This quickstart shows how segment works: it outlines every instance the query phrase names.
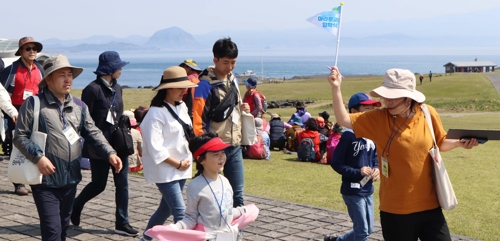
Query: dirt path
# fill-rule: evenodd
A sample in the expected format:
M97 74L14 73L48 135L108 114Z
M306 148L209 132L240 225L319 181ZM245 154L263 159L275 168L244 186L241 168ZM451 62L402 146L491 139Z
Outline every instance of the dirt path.
M500 95L500 74L484 74L484 76L486 76L490 81Z

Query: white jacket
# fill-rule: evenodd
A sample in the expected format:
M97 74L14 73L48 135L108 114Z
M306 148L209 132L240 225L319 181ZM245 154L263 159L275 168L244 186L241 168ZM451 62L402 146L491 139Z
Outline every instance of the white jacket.
M143 139L142 156L144 175L147 183L166 183L178 180L192 178L192 163L187 170L182 171L173 166L164 162L164 160L171 156L178 160L183 160L187 159L193 162L191 153L189 149L187 140L184 136L184 132L182 126L165 107L151 107L144 118L140 125ZM179 117L187 124L191 125L191 121L187 111L187 106L183 103L180 105L174 106L169 104Z
M16 108L12 105L10 96L8 92L6 90L3 85L0 84L0 108L11 117L19 115L18 114L18 112ZM4 117L2 112L0 112L0 135L2 139L0 140L5 140L5 132Z

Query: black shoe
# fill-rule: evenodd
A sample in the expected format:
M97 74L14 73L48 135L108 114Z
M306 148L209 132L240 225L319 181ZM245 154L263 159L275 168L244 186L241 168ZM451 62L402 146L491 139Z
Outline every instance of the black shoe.
M324 237L324 241L336 241L338 237L333 235L325 235Z
M14 184L15 188L14 192L16 192L14 193L20 196L23 196L28 195L29 192L26 188L24 184Z
M73 207L72 213L70 219L72 224L76 226L79 226L80 222L80 220L82 209L80 209Z
M114 232L121 235L130 236L136 236L138 235L138 231L134 229L128 223L120 226L116 226Z

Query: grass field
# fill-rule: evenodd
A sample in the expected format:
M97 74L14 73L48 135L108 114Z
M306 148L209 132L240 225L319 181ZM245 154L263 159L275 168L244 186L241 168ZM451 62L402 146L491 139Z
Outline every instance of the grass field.
M458 207L454 210L445 212L451 232L462 235L484 240L500 240L500 174L500 166L496 152L500 150L500 141L490 141L471 150L458 149L442 153L459 202ZM245 160L245 193L263 196L338 210L347 211L339 191L342 178L327 165L297 162L295 157L274 150L270 161L252 160ZM485 113L500 111L500 97L487 78L480 74L455 75L434 77L432 83L426 82L416 87L427 96L426 103L433 105L442 114L442 119L445 129L454 128L481 129L500 129L500 113ZM325 79L291 81L281 84L266 84L257 86L268 100L305 99L316 100L306 109L314 116L326 109L333 116L331 108L331 88ZM368 92L382 83L382 76L345 78L342 89L345 103L351 95L357 92ZM150 90L138 89L125 89L125 109L135 108L140 104L148 104L154 93ZM283 109L271 109L270 112L279 113L285 122L294 111L293 107ZM378 215L378 182L374 196L377 217ZM80 96L79 90L74 90L73 95ZM454 113L450 117L442 113Z

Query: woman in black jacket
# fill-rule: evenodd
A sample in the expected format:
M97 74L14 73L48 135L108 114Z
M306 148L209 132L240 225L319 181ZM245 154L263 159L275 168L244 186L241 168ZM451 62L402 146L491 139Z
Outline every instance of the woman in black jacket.
M117 80L121 74L122 68L129 63L121 60L119 54L114 51L105 51L99 57L99 64L95 72L97 78L87 86L83 90L81 99L87 104L90 114L98 128L102 131L108 142L112 144L111 135L112 126L120 119L124 109L122 95L122 89ZM128 163L127 156L119 156L123 163L123 169L117 173L113 167L94 151L94 147L89 143L85 141L83 151L83 156L90 159L92 178L91 182L84 188L75 201L71 218L71 222L77 226L79 226L81 213L86 202L87 202L104 191L107 183L109 169L113 169L113 177L116 189L115 199L116 209L115 233L128 236L135 236L139 233L129 225L128 214Z

